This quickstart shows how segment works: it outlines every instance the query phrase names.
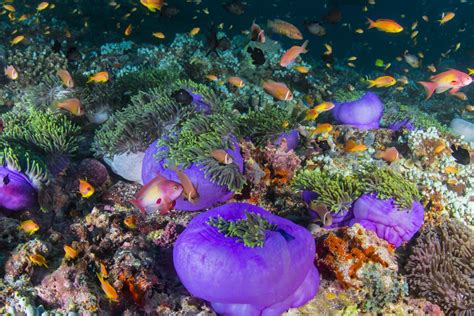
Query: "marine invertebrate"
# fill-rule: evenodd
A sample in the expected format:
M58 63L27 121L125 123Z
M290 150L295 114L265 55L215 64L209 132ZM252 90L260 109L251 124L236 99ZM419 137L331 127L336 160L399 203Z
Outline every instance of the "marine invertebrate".
M443 218L440 224L430 224L424 227L421 233L417 238L414 245L411 249L411 253L405 266L410 292L427 299L441 306L446 314L470 315L474 310L474 291L472 287L472 259L474 255L474 233L469 227L454 219Z
M378 128L384 110L384 106L380 99L373 92L367 92L360 98L354 100L342 102L336 99L335 107L332 111L334 118L340 123L363 129L367 129Z
M350 208L354 200L358 198L363 191L363 182L353 176L331 175L326 171L316 170L309 170L305 169L297 172L292 182L292 186L296 189L302 191L314 191L317 195L317 201L323 204L333 213L347 212Z
M37 205L37 192L48 180L48 175L47 168L43 160L36 155L31 151L19 145L12 146L0 139L0 208L12 211L16 211Z
M309 232L287 220L271 214L259 207L243 203L231 203L208 211L194 218L176 242L173 254L174 265L180 279L186 288L194 295L209 301L216 312L231 315L279 315L291 307L296 307L305 303L315 295L319 284L319 274L313 264L313 258L315 250L314 240ZM240 262L247 262L243 266Z
M348 224L358 223L368 229L376 232L379 237L384 239L396 247L398 247L404 242L410 240L419 229L423 223L424 211L422 204L418 201L412 201L412 205L406 208L395 205L395 200L391 198L384 200L370 194L364 194L355 201L353 205L353 214L354 218Z
M457 135L459 135L463 137L465 141L470 142L474 142L474 124L465 120L458 118L456 118L451 121L450 126L452 131Z
M29 148L48 154L63 155L71 155L76 152L82 139L80 135L81 130L79 126L75 124L65 116L56 114L50 110L42 111L30 108L28 110L16 111L11 111L2 115L3 127L2 137L10 142L23 144Z

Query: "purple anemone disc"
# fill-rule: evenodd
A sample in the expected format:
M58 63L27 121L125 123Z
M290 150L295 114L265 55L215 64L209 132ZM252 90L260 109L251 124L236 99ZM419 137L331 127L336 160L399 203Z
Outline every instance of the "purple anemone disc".
M315 242L310 232L286 219L274 215L255 205L244 203L229 203L205 212L194 218L180 235L175 243L173 257L175 269L182 283L191 294L210 302L217 313L228 315L258 315L277 316L289 309L303 305L315 296L319 285L319 274L313 263L315 252ZM219 216L227 220L238 220L244 218L246 212L259 214L270 223L277 226L277 230L266 230L263 247L248 247L234 238L226 236L207 223L209 219Z
M359 99L347 102L335 103L335 107L332 111L334 117L339 123L362 129L372 129L379 128L380 121L382 117L384 109L384 105L375 93L367 92Z
M297 129L293 129L288 132L281 133L278 137L274 143L276 146L280 145L283 139L286 139L287 147L287 151L294 150L297 148L299 140L299 133Z
M339 227L348 226L350 221L354 218L352 207L345 211L341 211L337 213L331 213L332 219L332 224L323 227L327 228L334 228ZM307 205L310 205L311 201L316 200L318 196L317 192L306 190L302 191L302 197L304 201ZM308 207L310 214L313 218L317 218L322 220L319 215Z
M235 193L231 191L225 186L219 185L212 182L205 176L199 165L193 163L183 171L189 178L199 195L198 201L194 203L187 201L183 196L177 199L175 207L177 210L192 211L196 211L209 208L219 203L227 202ZM178 177L175 171L166 167L166 159L161 161L157 161L154 156L158 150L156 141L149 146L145 153L142 166L142 180L145 185L159 174L172 181L180 182ZM233 163L237 165L242 174L244 164L238 143L234 141L234 148L225 150L233 159ZM167 148L159 148L163 151Z
M0 208L9 211L17 211L33 207L37 204L37 191L27 176L20 172L12 170L5 166L0 166Z
M414 201L412 205L411 209L399 209L395 204L393 199L382 200L371 194L364 194L354 202L353 207L354 218L349 222L351 224L359 223L367 229L376 232L379 238L383 239L397 247L398 247L404 242L409 241L420 228L424 221L424 209L422 205L419 201Z

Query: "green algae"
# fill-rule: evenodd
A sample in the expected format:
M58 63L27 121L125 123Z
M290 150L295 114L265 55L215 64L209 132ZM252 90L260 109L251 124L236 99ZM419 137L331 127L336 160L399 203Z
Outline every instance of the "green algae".
M350 91L349 89L343 88L345 89L339 89L333 94L333 98L332 99L336 101L341 103L344 102L348 102L357 100L361 98L365 93L364 91L356 90Z
M206 224L217 228L219 232L223 234L227 237L235 238L239 242L243 242L246 247L252 248L264 246L265 236L265 232L268 230L277 231L277 226L270 223L259 214L248 212L245 213L245 218L234 221L226 220L220 216L216 218L209 218Z

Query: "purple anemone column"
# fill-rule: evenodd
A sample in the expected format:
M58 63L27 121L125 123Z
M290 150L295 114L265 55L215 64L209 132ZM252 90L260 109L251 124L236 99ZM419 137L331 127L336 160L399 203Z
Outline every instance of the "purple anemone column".
M9 211L17 211L32 207L34 207L37 203L37 191L27 176L20 172L12 170L5 166L0 166L0 208Z
M227 315L266 316L278 316L290 308L301 306L314 297L319 285L319 274L313 263L315 252L315 243L313 237L306 229L280 217L274 215L257 206L245 203L229 203L201 214L192 220L175 243L173 255L175 269L182 283L192 295L209 301L217 312ZM227 221L234 221L245 219L247 213L258 214L275 227L265 230L263 246L250 247L233 237L228 237L207 222L212 218L220 217Z
M379 128L379 124L383 114L384 106L383 104L376 94L368 92L359 99L347 102L335 103L335 107L332 111L334 117L339 123L362 129L372 129Z

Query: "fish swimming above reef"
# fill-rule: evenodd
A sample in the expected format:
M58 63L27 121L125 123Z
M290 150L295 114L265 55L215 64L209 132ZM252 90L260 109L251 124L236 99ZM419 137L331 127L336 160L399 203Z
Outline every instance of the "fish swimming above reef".
M250 33L252 42L253 41L255 41L261 43L265 43L266 39L264 30L257 24L255 22L255 20L254 20L251 26Z
M183 193L183 187L175 181L169 180L158 174L155 178L145 185L137 194L135 199L130 201L135 206L145 213L150 213L158 211L163 215L168 213L174 206L175 200Z
M262 65L265 63L266 59L262 50L256 47L249 47L248 46L247 51L250 55L253 61L252 60L252 64L257 65L255 66Z
M323 36L326 34L326 30L319 21L306 21L304 24L307 30L312 34L318 36Z
M279 19L274 19L276 20L268 20L267 25L273 32L278 34L283 35L291 39L299 40L303 39L302 33L300 31L297 27L290 23Z
M273 80L263 81L263 87L266 92L275 98L281 101L289 101L293 100L293 95L291 91L285 83L272 81Z
M427 95L426 99L430 98L435 91L438 94L450 90L449 93L454 95L461 88L470 85L472 82L472 77L468 74L455 69L449 69L449 70L438 74L434 76L430 77L431 82L425 82L421 81L417 83L421 84L424 87Z
M307 53L307 49L306 48L308 43L307 39L301 46L293 46L285 52L280 61L280 66L285 67L293 63L297 57L301 54Z
M164 0L140 0L140 3L152 12L156 12L156 10L161 10L162 7L164 3Z
M390 76L380 76L375 79L371 80L367 80L367 81L369 84L369 88L374 87L381 88L386 87L390 87L396 84L398 82L397 81L394 77Z
M380 31L382 31L388 33L398 33L402 32L404 28L399 24L395 21L390 19L377 19L376 21L370 20L372 19L367 18L369 24L368 29L376 28Z

